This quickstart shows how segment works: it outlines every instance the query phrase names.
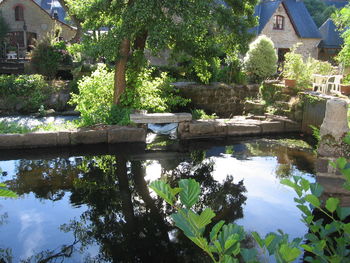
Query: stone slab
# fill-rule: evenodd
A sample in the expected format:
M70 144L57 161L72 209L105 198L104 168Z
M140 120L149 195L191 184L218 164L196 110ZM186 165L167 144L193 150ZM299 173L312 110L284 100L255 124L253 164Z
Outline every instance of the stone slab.
M70 144L73 145L86 144L90 144L107 143L107 130L103 129L104 130L84 130L74 131L70 133Z
M107 139L108 137L108 143L112 143L129 142L145 142L146 140L146 130L141 128L125 127L115 127L108 130Z
M234 135L238 136L243 135L251 135L260 134L261 132L261 127L257 125L248 124L244 124L240 123L241 124L228 124L227 127L227 135L231 136Z
M196 121L189 124L189 133L194 135L205 134L210 134L215 135L215 124L212 122L200 121Z
M140 123L144 124L153 123L175 123L187 121L191 121L193 116L189 113L153 113L151 114L130 114L130 120L134 123Z
M262 129L262 133L264 134L273 133L280 133L284 132L284 123L280 121L262 121L260 125Z
M61 132L57 132L57 146L69 146L70 144L70 136L71 132L67 131L63 131Z
M4 149L15 148L35 148L55 146L57 145L57 133L53 132L38 132L38 133L16 134L1 134L0 137L0 148Z
M296 122L293 123L289 122L285 122L285 124L284 128L286 132L300 132L301 130L301 124Z

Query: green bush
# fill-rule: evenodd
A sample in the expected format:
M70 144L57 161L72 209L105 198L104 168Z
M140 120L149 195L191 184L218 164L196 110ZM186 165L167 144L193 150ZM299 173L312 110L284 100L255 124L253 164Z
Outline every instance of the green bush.
M131 109L146 110L150 112L159 112L174 111L179 106L185 106L189 101L177 95L177 91L170 85L171 80L164 72L158 77L152 77L153 69L144 69L138 74L133 74L129 73L127 82L129 86L123 94L121 98L121 103L119 107L112 108L113 101L114 79L114 72L108 70L105 65L100 64L95 72L90 76L85 76L78 83L79 94L72 94L72 98L69 103L76 106L76 110L81 112L82 125L92 125L98 123L107 123L112 124L121 123L125 124L129 122L123 116Z
M65 42L61 41L57 41L55 36L49 33L47 36L36 42L35 46L31 53L31 57L30 64L34 72L44 75L47 79L53 79L57 73L60 67L71 66L73 62L73 60L67 49Z
M27 133L33 131L25 126L20 125L16 123L9 122L3 121L1 121L0 124L0 134L22 134Z
M312 85L312 74L318 74L327 75L331 74L333 70L332 65L328 62L320 61L310 57L304 62L302 55L297 53L297 47L300 45L295 45L290 52L285 54L285 60L283 74L284 78L289 79L295 79L298 87L306 89Z
M128 72L128 76L127 83L128 87L121 98L121 105L129 108L141 110L146 110L149 112L169 112L176 111L177 107L186 106L189 100L185 99L178 95L178 91L170 84L173 80L163 72L157 77L152 77L155 70L154 68L143 68L139 74L131 71Z
M86 76L81 79L78 83L79 94L72 93L72 97L69 103L72 105L76 105L76 110L80 112L81 114L82 125L92 125L98 123L107 123L109 119L109 114L111 109L113 98L113 93L114 73L107 70L106 66L100 63L95 72L93 72L91 76Z
M275 50L273 42L266 36L263 35L258 37L255 41L250 44L249 49L244 59L244 66L249 78L253 82L260 82L272 76L276 73L277 69L277 62L278 58Z
M206 112L204 110L200 109L193 109L192 111L191 109L192 118L196 120L199 119L204 119L208 120L213 119L219 118L218 117L215 113L210 115L206 114Z
M11 75L0 75L0 96L10 102L17 103L21 103L23 106L21 110L25 112L33 112L37 111L44 102L48 95L47 87L48 85L43 76L39 75L17 75L19 76Z

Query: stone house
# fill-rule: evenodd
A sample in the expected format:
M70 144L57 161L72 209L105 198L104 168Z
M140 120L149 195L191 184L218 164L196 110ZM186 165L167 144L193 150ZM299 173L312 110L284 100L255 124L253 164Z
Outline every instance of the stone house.
M298 51L305 58L309 57L318 58L318 46L322 39L322 37L316 25L304 4L302 0L277 0L273 1L269 0L263 0L255 7L255 13L259 18L259 24L251 31L256 35L265 35L272 39L278 54L279 62L283 61L285 53L289 51L297 43L303 43L298 49Z
M33 0L0 0L0 12L10 27L9 40L10 45L15 46L18 44L21 51L29 50L32 44L34 39L39 39L46 35L47 33L52 31L56 25L60 26L62 30L60 37L64 40L71 40L75 35L76 29L69 25L52 16L35 1Z

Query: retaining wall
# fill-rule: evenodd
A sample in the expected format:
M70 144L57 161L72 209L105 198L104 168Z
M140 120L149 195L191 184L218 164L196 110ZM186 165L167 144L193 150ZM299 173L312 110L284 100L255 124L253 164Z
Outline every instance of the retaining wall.
M109 144L127 142L146 142L146 129L141 128L118 126L106 126L100 129L84 129L73 131L45 132L38 132L23 134L0 134L0 149L20 149L31 148L54 147L73 146L78 145L107 143Z
M184 83L174 83L175 87L179 89L180 95L186 98L191 99L191 106L194 108L202 109L209 113L215 113L219 116L225 118L230 117L236 115L242 115L244 110L244 106L245 98L257 97L259 90L259 85L237 85L231 86L221 83L215 83L208 85L202 85L194 83Z

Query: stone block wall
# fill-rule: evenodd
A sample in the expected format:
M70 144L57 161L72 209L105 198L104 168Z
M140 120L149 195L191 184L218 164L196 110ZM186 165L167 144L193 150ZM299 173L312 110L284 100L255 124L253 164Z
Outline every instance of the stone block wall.
M207 113L215 113L219 116L225 118L236 115L242 115L244 110L244 106L245 98L257 97L259 90L259 85L237 85L231 86L221 83L216 83L208 85L203 85L192 83L174 83L175 87L179 89L181 96L191 99L191 103L193 108L202 109Z

